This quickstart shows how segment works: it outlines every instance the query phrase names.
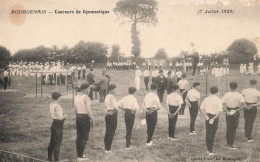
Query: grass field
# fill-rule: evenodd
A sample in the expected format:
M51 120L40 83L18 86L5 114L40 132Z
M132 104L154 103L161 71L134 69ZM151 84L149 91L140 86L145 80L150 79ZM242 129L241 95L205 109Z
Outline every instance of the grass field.
M206 152L205 133L205 126L204 119L200 113L198 116L195 128L199 134L195 136L189 136L189 118L178 119L177 123L176 136L180 141L175 142L167 140L168 132L168 121L164 103L163 105L164 109L160 110L158 122L153 138L154 146L147 148L145 144L146 138L146 126L140 124L140 118L136 119L132 137L132 143L135 149L125 150L125 127L123 113L119 110L118 125L114 141L112 145L113 154L105 154L103 149L104 145L105 123L104 117L105 115L105 105L94 101L96 103L92 107L93 114L95 118L95 126L90 133L90 137L85 150L85 153L91 161L199 161L245 161L254 162L260 160L260 139L259 135L260 125L260 116L258 112L252 136L256 142L248 144L244 137L244 123L243 112L241 112L240 121L235 140L235 145L239 149L235 151L227 150L225 134L226 132L225 115L221 114L220 121L215 140L214 151L218 155L215 157L208 157ZM21 92L0 92L0 149L9 151L46 160L47 158L47 149L50 137L50 127L52 122L49 111L49 105L52 99L45 97L56 89L54 86L48 85L44 86L44 98L26 97L26 95L33 96L35 92L35 77L28 77L24 78L16 76L13 80L12 88ZM67 120L65 121L63 139L60 154L60 159L69 159L69 161L75 161L76 157L76 149L75 144L76 134L75 117L74 110L71 99L64 98L61 105L68 116ZM134 71L107 71L111 78L111 83L117 84L117 93L116 97L117 101L127 94L128 86L134 86ZM232 71L227 81L237 81L239 86L238 91L248 87L250 79L255 78L260 82L258 75L240 77L237 71ZM189 75L187 76L191 84L197 80L201 83L201 95L203 100L206 94L206 81L205 76L196 75L192 81ZM144 83L141 81L141 90L136 93L136 96L140 105L145 94ZM208 91L210 86L217 85L218 79L208 74ZM226 92L226 79L224 76L221 80L220 97ZM66 95L66 86L56 88ZM100 70L96 70L97 76L101 75ZM166 92L163 98L166 99Z

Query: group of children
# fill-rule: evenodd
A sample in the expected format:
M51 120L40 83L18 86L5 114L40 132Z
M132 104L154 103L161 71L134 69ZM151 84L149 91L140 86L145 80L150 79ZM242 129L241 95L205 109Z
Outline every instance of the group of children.
M189 107L190 115L190 135L196 135L195 122L199 111L204 115L206 128L206 138L207 152L209 156L217 155L213 153L214 138L218 127L219 117L225 110L227 127L226 136L228 149L235 150L234 143L234 139L239 120L239 111L244 109L245 127L245 137L247 138L247 142L251 142L255 141L251 137L254 123L256 116L260 93L256 88L257 82L256 80L250 80L250 88L243 90L241 94L237 92L237 82L230 82L230 87L231 91L225 94L221 100L217 95L218 93L218 88L214 86L210 88L211 95L205 98L200 105L200 83L194 82L191 90L185 90L187 94L185 100L183 97L184 94L180 91L182 84L171 84L171 91L168 95L166 101L169 122L168 129L169 134L168 139L173 141L180 140L175 137L175 132L178 115L184 103ZM143 101L142 109L140 109L135 96L136 88L131 86L128 90L128 95L124 97L118 102L115 97L116 93L116 84L109 84L108 89L108 93L105 98L105 105L106 113L105 117L106 127L106 131L104 139L104 148L106 153L111 153L111 148L117 126L117 121L118 109L124 110L124 114L126 129L126 148L131 150L131 136L134 124L136 113L143 113L146 120L147 128L147 135L146 146L149 147L153 144L152 138L157 124L157 120L158 110L162 108L160 100L158 96L158 89L159 85L156 83L152 83L149 91L146 94ZM88 96L90 91L90 88L88 84L82 84L80 87L79 92L75 97L74 103L76 110L76 122L77 134L76 145L78 161L83 161L87 159L84 153L85 146L88 140L89 132L91 126L94 126L94 118L91 111L91 101ZM57 161L59 157L59 150L62 138L62 132L64 121L67 116L63 114L62 109L59 104L60 93L54 92L52 95L53 101L50 105L50 110L53 121L51 129L51 138L48 151L48 159L52 160L52 153ZM185 79L184 74L182 79ZM185 85L188 83L182 83Z
M65 62L58 61L56 62L48 62L44 63L38 62L28 62L30 63L22 62L11 63L8 65L8 69L10 73L10 75L15 76L26 76L24 77L35 76L37 72L37 77L41 77L41 80L43 84L47 84L49 81L49 84L53 84L53 82L58 85L62 84L65 85L66 79L66 75L69 82L72 78L75 78L77 73L77 79L85 79L86 77L86 72L87 70L86 65L83 64L75 66L76 65L70 65L69 63L65 64L63 63Z
M256 73L259 74L260 74L260 64L258 64L257 68L257 72L255 73L254 70L254 64L253 63L249 63L247 67L247 64L242 64L241 62L240 67L240 75L242 76L248 74L248 75L252 75L256 74Z

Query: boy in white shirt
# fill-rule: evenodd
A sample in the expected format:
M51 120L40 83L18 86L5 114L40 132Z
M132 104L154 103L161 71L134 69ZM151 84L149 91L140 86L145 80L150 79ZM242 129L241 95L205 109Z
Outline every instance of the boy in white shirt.
M252 142L254 141L251 137L251 135L253 128L257 112L257 108L258 107L254 106L249 109L244 109L244 115L245 123L244 127L245 131L245 137L247 138L248 142ZM260 92L256 89L257 83L258 82L254 79L252 80L250 80L250 88L244 89L242 92L242 94L244 98L246 105L248 105L248 106L256 104L258 101L259 103L260 96Z
M207 152L209 156L215 155L217 155L213 153L213 148L215 135L218 127L219 117L221 114L223 110L222 109L222 104L221 99L217 97L218 89L217 87L211 87L210 90L211 95L205 98L202 103L201 106L201 113L205 116L206 132L206 136Z
M143 73L145 86L146 87L146 91L148 91L148 86L150 74L150 72L148 68L147 67Z
M173 92L168 95L166 100L166 104L168 108L168 115L169 125L168 129L169 133L169 137L168 138L174 141L175 140L179 140L174 137L176 124L177 122L178 117L178 113L181 108L183 101L182 97L178 94L179 86L175 84L173 85L172 86L172 90Z
M152 139L152 137L154 133L155 127L157 123L157 109L158 111L161 107L159 98L157 95L157 84L153 83L151 85L151 92L147 93L144 98L143 104L145 109L146 115L147 131L148 137L146 143L147 146L151 146L153 144Z
M58 92L53 92L51 96L52 96L53 102L50 103L50 111L53 122L51 128L51 137L50 142L48 148L48 161L52 161L52 156L54 153L54 159L55 161L59 161L59 153L62 140L63 132L63 128L64 122L67 116L66 114L63 114L63 111L61 105L60 107L60 103L59 99L61 96L62 95Z
M184 73L183 72L181 80L178 82L178 84L180 91L181 94L183 99L183 102L181 110L179 111L180 115L184 115L185 108L186 104L185 100L186 100L187 93L189 88L189 83L186 78L186 74Z
M135 114L138 109L139 105L138 107L137 99L133 96L135 94L136 90L136 88L134 87L129 87L128 91L129 95L121 99L118 103L118 107L123 110L124 110L125 123L126 127L126 147L127 149L131 149L132 147L130 139L131 139L132 131L134 124L135 118Z
M108 90L109 94L105 96L106 114L105 118L106 126L106 131L104 139L105 147L105 152L107 153L111 153L111 148L115 133L115 131L117 127L117 121L118 107L117 102L114 96L115 92L116 85L112 84L111 83L108 87Z
M223 108L227 113L226 114L226 119L227 129L226 134L228 149L234 150L238 149L233 146L236 132L237 126L238 128L240 114L239 111L246 107L244 99L242 95L236 91L238 86L236 82L232 82L231 81L230 86L231 91L226 93L222 98Z
M195 127L195 123L198 113L198 112L200 105L200 94L199 90L200 88L200 83L196 82L193 83L193 87L190 91L189 89L186 99L186 103L189 107L190 117L190 130L189 134L191 135L195 135L197 134L194 127Z

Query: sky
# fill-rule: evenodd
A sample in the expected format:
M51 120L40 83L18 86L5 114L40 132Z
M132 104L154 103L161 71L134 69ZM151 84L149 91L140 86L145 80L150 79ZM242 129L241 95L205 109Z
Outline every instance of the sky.
M127 56L131 56L131 36L130 32L131 26L131 22L124 18L114 14L113 10L118 0L15 0L0 0L0 44L9 49L13 55L20 49L28 49L43 45L47 47L51 47L55 45L59 48L65 46L72 47L81 40L101 42L107 45L110 53L112 44L118 44L121 48L121 52ZM159 48L164 48L169 57L174 57L179 55L181 51L196 51L202 54L209 54L226 50L227 48L234 40L244 38L254 41L260 51L260 0L161 0L159 1L157 15L158 23L154 25L137 24L140 33L141 47L141 56L146 58L153 57ZM109 11L109 14L54 14L55 10L59 11L94 10L100 10ZM19 9L34 10L46 10L47 14L28 14L22 15L10 14L12 9L18 7ZM205 14L204 10L220 10L229 9L235 10L233 14ZM203 10L202 14L198 14L198 10ZM193 48L190 43L194 44Z

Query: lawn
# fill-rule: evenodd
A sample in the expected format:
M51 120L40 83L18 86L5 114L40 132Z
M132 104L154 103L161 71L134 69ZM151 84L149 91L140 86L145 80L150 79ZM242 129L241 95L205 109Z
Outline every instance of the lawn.
M105 122L104 118L105 114L105 105L94 100L92 107L91 106L95 120L95 126L90 132L90 136L85 151L85 153L91 161L199 161L259 161L260 157L260 139L259 135L260 125L260 116L258 112L252 135L256 142L248 144L244 137L244 123L243 112L241 112L240 121L235 140L235 145L239 149L235 151L227 150L225 134L226 133L225 114L221 114L220 121L215 140L214 151L218 155L215 157L208 157L206 152L205 133L205 125L203 115L199 114L197 119L195 128L199 134L195 136L189 136L189 118L179 118L177 122L176 137L181 140L176 142L167 140L168 132L168 121L164 103L162 104L163 108L159 112L159 118L153 138L154 146L147 148L145 144L146 138L146 126L140 124L140 118L136 118L135 124L132 136L132 143L135 149L125 150L125 125L122 111L119 111L118 120L118 124L114 141L112 145L113 154L105 154L104 147ZM47 85L43 86L43 98L35 98L35 77L24 77L14 76L12 88L21 92L6 92L0 91L0 150L4 150L45 160L47 159L47 149L50 137L50 127L52 122L49 111L49 106L51 99L47 97L52 92L56 90L61 91L63 95L67 95L66 86L59 86ZM76 149L75 142L76 136L75 115L71 98L63 98L61 106L68 115L66 122L65 120L63 139L60 154L60 159L67 159L74 162L76 158ZM127 94L127 90L129 86L134 86L134 71L107 71L111 78L111 83L117 84L117 91L116 98L118 100ZM249 86L249 80L255 78L260 82L258 75L252 76L239 76L237 71L231 71L227 81L237 81L239 86L238 91L240 92ZM196 81L201 82L201 92L202 100L206 95L206 78L197 74L192 81L189 73L188 78L191 84ZM141 81L141 90L135 94L140 105L145 93L144 83ZM208 88L218 84L218 79L209 74L208 77ZM226 78L222 77L220 84L220 97L226 92ZM99 69L95 70L96 76L100 76L101 73ZM185 110L186 116L188 116L188 110ZM71 95L71 87L68 94ZM163 98L166 99L166 92Z

